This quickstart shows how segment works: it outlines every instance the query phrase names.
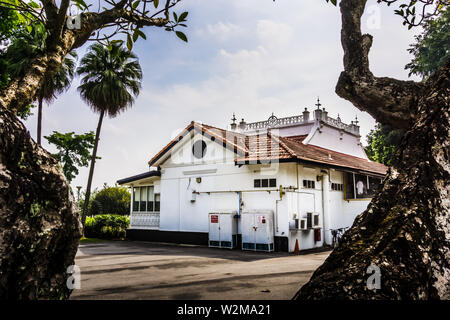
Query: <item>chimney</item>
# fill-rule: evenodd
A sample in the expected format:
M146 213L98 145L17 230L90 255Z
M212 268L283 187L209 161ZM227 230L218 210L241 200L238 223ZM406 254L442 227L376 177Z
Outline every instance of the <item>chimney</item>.
M355 121L353 121L351 122L353 126L353 129L355 133L360 134L360 126L358 124L359 122L356 114Z
M305 106L305 110L303 112L303 122L308 122L309 120L310 113Z
M239 126L239 127L242 131L243 130L246 128L246 123L242 117L241 123L240 121Z
M323 108L322 113L322 117L323 121L326 121L328 116L328 112L324 109L326 108Z
M314 117L316 122L320 122L318 121L322 120L322 110L320 109L315 109L314 112Z

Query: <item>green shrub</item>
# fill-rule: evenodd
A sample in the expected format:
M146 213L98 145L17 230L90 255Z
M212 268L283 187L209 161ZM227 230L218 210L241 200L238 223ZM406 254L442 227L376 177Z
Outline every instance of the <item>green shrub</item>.
M129 215L130 211L130 207L131 195L126 187L117 187L119 186L109 187L105 186L102 190L98 191L95 195L91 196L91 199L89 205L89 215L112 214Z
M104 214L100 215L97 215L93 217L86 217L85 228L84 232L86 237L91 238L91 237L95 238L106 239L121 238L125 237L126 231L129 225L129 217L120 215L112 214Z

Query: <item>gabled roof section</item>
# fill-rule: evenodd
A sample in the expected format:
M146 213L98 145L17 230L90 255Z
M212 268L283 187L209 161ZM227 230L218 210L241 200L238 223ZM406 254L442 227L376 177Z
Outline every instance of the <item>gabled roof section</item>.
M256 135L247 135L199 123L193 121L174 139L168 144L149 161L150 167L161 159L180 141L193 130L235 152L238 156L235 160L235 164L262 163L273 160L303 162L320 164L338 168L354 170L380 175L384 175L388 169L385 165L365 159L312 145L302 144L307 135L288 137L284 137L273 135L270 130Z
M278 142L278 150L274 150L276 154L272 155L269 151L265 156L258 150L250 150L248 156L236 159L237 164L241 164L253 161L258 161L262 162L274 159L283 160L302 161L328 165L334 167L346 168L380 175L384 175L388 168L382 164L365 159L345 154L331 150L311 145L304 145L302 142L305 137L303 136L291 137L281 137L268 134L273 141Z
M238 133L203 124L192 121L180 134L171 141L147 163L151 166L153 165L162 158L179 142L187 135L193 130L200 133L210 139L216 142L242 156L248 154L248 136Z

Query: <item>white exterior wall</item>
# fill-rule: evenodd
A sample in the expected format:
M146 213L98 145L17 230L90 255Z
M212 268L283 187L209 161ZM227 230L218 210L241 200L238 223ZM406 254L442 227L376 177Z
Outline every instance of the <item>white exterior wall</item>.
M310 140L306 143L308 144L317 146L331 150L347 154L364 159L368 159L363 148L360 144L360 138L354 135L348 133L343 130L339 131L338 129L325 125L322 125L321 127L314 131L314 133Z
M330 220L330 226L326 231L327 243L331 244L332 235L329 229L347 228L352 226L354 219L365 210L370 202L370 199L359 199L345 200L344 191L337 191L331 190L331 183L337 183L344 184L344 174L343 172L331 169L330 171L330 210L329 214Z
M208 213L233 210L239 211L239 192L241 192L242 210L272 210L275 216L277 209L277 202L279 198L278 185L295 185L296 181L295 176L290 176L290 171L295 168L295 164L282 164L276 163L267 168L263 168L259 165L245 165L240 167L235 165L233 160L235 156L233 152L225 149L219 144L203 137L196 132L194 138L174 147L171 153L171 158L165 161L161 166L162 171L161 182L161 205L160 230L181 231L208 232ZM192 155L192 142L202 138L207 144L206 154L203 159L195 159ZM276 235L287 236L288 230L287 216L281 213L287 211L280 209L284 204L279 202L279 214L278 219L279 231ZM254 188L254 179L277 178L277 188ZM195 202L191 202L193 191L198 192L195 196ZM195 181L200 177L201 183ZM269 193L266 189L274 190Z
M278 132L279 135L283 137L296 136L301 135L305 135L309 134L314 124L314 120L304 124L287 127L285 127L277 128Z
M290 193L290 197L289 220L294 219L294 214L296 214L297 218L307 218L307 212L315 212L320 214L320 224L323 225L323 220L322 216L323 212L322 203L322 188L320 182L317 181L317 175L321 174L319 168L312 167L308 166L298 165L298 173L299 189L295 192ZM323 246L323 235L321 241L315 242L314 239L314 230L288 230L289 234L289 252L294 252L296 241L298 241L299 249L302 250ZM315 180L315 189L303 188L303 180ZM297 175L296 171L293 175ZM323 233L323 227L321 229Z
M274 214L274 235L281 237L288 237L289 252L293 252L297 241L301 250L324 246L324 236L327 244L331 244L331 229L351 226L355 217L363 211L369 202L368 200L345 200L343 191L331 191L331 183L343 183L343 173L332 169L328 170L294 163L276 163L267 168L261 165L250 165L236 166L233 161L235 154L221 145L195 133L192 140L187 137L171 149L171 156L161 164L161 179L153 182L156 194L160 190L160 223L159 230L168 231L209 232L208 214L212 212L229 211L239 211L239 193L241 191L242 211L253 210L272 210ZM306 218L307 212L320 213L321 241L314 242L314 230L289 230L289 221L295 218ZM195 159L192 155L192 142L202 138L207 143L206 156L202 159ZM323 205L322 178L319 182L316 177L329 174L328 195L328 212L324 220ZM277 188L254 188L254 179L277 178ZM303 179L315 181L315 189L303 188ZM286 192L280 200L279 185L296 188ZM193 191L200 194L195 194L195 202L191 202ZM238 233L242 233L240 223L238 223ZM196 182L196 178L201 178L201 183ZM329 224L324 227L325 220ZM269 193L266 189L272 189Z

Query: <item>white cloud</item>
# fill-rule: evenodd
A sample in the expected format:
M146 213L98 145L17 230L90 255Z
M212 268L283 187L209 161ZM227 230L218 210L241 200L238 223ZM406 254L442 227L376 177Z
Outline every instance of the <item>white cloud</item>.
M230 37L235 37L240 35L244 30L240 27L232 23L220 21L214 24L208 24L202 29L197 29L197 35L215 39L220 41L224 41L230 39Z

